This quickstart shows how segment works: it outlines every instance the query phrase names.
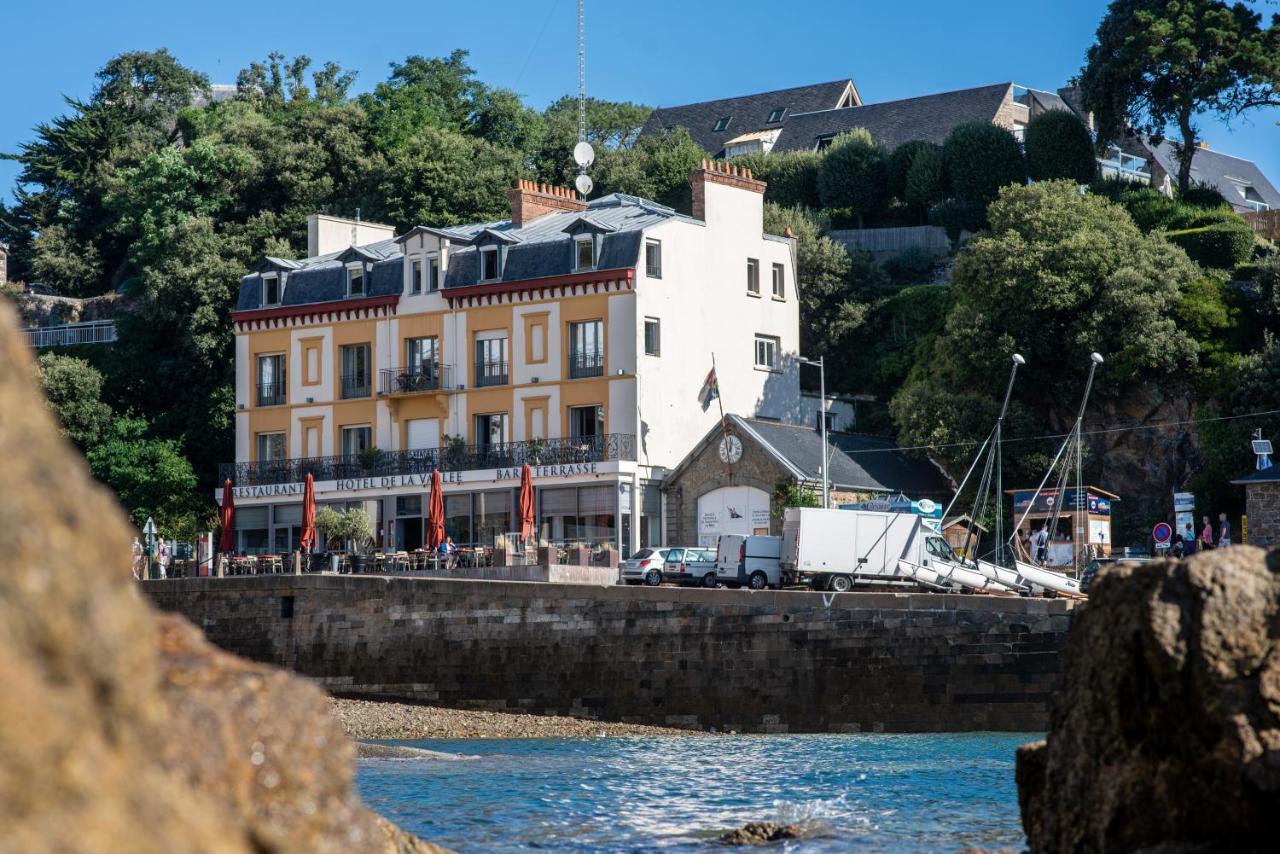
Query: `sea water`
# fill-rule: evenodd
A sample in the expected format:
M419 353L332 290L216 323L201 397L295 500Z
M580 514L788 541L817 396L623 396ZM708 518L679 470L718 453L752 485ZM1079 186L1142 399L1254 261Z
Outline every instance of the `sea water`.
M475 756L462 762L421 759L359 760L358 787L367 805L423 838L463 852L532 850L636 852L713 850L720 833L755 820L803 824L807 837L778 847L797 852L958 851L966 847L1018 848L1026 843L1019 822L1014 772L1015 749L1035 735L975 733L908 735L745 735L387 742Z

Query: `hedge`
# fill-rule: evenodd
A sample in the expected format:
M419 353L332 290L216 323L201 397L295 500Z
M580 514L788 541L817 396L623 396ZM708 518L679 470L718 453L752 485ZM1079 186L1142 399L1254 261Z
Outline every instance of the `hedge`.
M1166 239L1183 249L1191 259L1205 267L1231 270L1237 265L1246 261L1252 256L1255 239L1252 229L1242 220L1237 217L1234 221L1224 221L1207 226L1164 232Z
M1063 179L1073 180L1078 184L1089 184L1098 177L1098 166L1091 137L1087 128L1073 113L1061 110L1050 110L1031 119L1025 130L1024 148L1029 176L1036 181Z
M1009 184L1025 184L1027 176L1025 163L1019 143L1009 130L986 122L974 122L957 126L948 135L942 147L948 184L952 196L967 202L983 206L995 200L1000 189Z

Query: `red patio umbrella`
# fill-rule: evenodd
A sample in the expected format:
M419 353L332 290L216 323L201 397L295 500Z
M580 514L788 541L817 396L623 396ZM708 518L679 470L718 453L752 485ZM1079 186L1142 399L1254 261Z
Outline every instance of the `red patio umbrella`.
M232 482L228 477L224 482L220 516L221 530L219 545L219 552L224 553L235 552L234 505Z
M433 550L437 548L444 539L444 509L442 489L442 479L440 473L437 469L432 475L428 509L427 526L427 539L429 547Z
M521 476L521 483L519 497L519 506L521 526L521 538L525 543L533 537L535 528L535 506L531 467L527 464L522 466Z
M299 546L305 551L309 553L314 549L316 542L315 516L316 512L314 489L314 479L313 474L309 472L305 477L302 516L302 530Z

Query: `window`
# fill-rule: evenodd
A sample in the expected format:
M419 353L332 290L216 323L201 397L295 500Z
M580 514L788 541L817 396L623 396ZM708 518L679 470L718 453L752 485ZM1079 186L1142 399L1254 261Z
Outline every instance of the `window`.
M574 241L575 257L575 270L589 270L595 267L595 242L593 236L576 237Z
M366 397L371 395L371 371L370 344L345 345L341 348L342 380L341 396L344 399Z
M827 134L816 138L815 150L820 151L824 150L830 147L834 141L835 135L833 134Z
M570 378L603 376L604 360L603 322L598 320L569 323L569 374Z
M831 412L818 410L815 414L816 418L816 430L822 431L824 422L828 432L835 432L835 421L834 416Z
M258 406L267 406L282 405L285 401L285 356L281 354L258 356L258 371L257 375L258 383Z
M341 427L341 448L343 456L354 456L367 449L372 447L372 434L370 425Z
M769 370L778 370L778 359L779 339L771 336L755 335L755 368Z
M644 321L644 353L647 355L656 356L660 356L661 344L660 321L658 318L646 317Z
M257 461L261 463L277 461L286 459L285 433L281 432L257 433Z
M651 278L662 278L662 261L661 244L659 240L648 239L645 245L646 275Z
M438 257L432 257L428 259L428 291L434 292L440 289L440 262Z
M347 295L351 297L364 295L365 291L364 274L363 265L354 265L347 268Z
M578 406L569 408L569 433L571 441L578 443L589 442L604 434L604 411L602 406L596 405L589 406Z
M405 339L405 367L399 372L398 382L402 391L418 391L439 388L438 340L435 336Z
M781 264L772 264L772 294L775 299L785 299L785 267Z
M785 113L785 108L775 108L769 115L767 123L776 123L781 121Z
M505 332L498 333L479 333L475 342L475 383L476 387L503 385L508 382L507 343Z
M490 281L499 279L501 275L499 251L499 247L493 247L489 248L481 249L480 253L481 265L481 281Z
M721 132L727 130L731 122L732 118L731 116L726 116L718 119L715 124L713 130L715 132Z
M507 441L507 413L497 413L495 414L484 414L475 416L475 443L480 450L489 450L495 447L504 445Z
M411 273L410 294L419 294L422 292L423 278L423 265L421 260L412 260Z
M279 305L281 301L281 291L278 275L264 275L262 278L262 297L261 302L263 306L270 306Z
M760 296L759 263L757 259L747 259L747 292L752 295Z

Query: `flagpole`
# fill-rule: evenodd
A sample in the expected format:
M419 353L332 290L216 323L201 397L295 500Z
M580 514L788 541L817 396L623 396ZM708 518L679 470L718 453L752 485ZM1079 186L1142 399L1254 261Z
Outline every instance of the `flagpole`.
M716 398L720 415L720 422L722 434L722 443L728 438L727 428L722 398L719 387L718 373L716 369L715 357L714 352L711 353L712 367L712 373L715 379L715 386ZM732 472L732 463L725 459Z

